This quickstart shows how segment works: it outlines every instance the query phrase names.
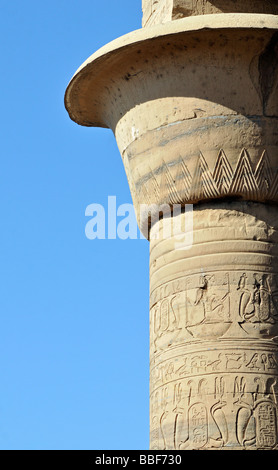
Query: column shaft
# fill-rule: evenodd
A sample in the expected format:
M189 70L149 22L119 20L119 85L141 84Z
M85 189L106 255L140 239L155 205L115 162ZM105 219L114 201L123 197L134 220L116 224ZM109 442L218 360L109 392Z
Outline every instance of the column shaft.
M243 449L275 449L277 445L277 394L278 352L277 348L278 292L277 253L278 221L277 210L259 203L231 201L195 205L193 216L193 247L187 250L177 249L180 239L176 236L163 239L163 219L159 223L159 239L150 241L150 359L151 379L150 390L151 412L151 449ZM181 226L186 225L186 216L181 214Z

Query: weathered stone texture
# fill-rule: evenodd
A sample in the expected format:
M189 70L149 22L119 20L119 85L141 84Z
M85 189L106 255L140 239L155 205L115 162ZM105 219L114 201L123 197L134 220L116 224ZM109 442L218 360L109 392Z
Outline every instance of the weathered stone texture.
M143 4L144 24L167 23L139 30L110 44L88 59L73 78L66 92L66 105L72 119L83 125L109 127L114 132L125 167L140 228L150 240L150 411L151 449L217 449L240 450L251 449L278 450L278 124L278 16L260 13L278 13L277 2L262 0L161 1L153 2L145 0ZM163 229L166 218L180 231L164 236ZM186 222L188 204L193 204L193 229ZM175 18L190 15L190 20L170 21ZM166 204L169 209L167 217L161 218ZM176 203L181 205L181 213L175 212ZM187 245L180 248L181 236Z
M190 16L209 14L228 13L255 13L278 14L278 5L277 0L142 0L143 17L142 24L143 26L150 26Z
M151 377L150 389L151 417L151 448L180 450L203 449L260 449L269 450L277 447L278 361L277 351L278 325L278 211L270 206L257 203L230 201L195 206L193 229L193 247L189 250L176 250L185 231L176 232L175 237L163 239L163 221L158 222L159 227L153 227L161 236L151 241L150 252L150 355Z

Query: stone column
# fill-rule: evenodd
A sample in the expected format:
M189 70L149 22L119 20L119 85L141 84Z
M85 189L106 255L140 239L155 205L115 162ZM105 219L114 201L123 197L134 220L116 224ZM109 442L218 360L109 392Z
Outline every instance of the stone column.
M276 0L209 0L143 0L143 28L116 40L99 50L80 67L67 88L65 102L70 117L81 125L109 127L114 131L127 174L140 228L150 240L150 405L151 449L199 449L258 449L273 450L278 448L277 413L278 387L278 153L278 9ZM193 245L188 250L177 248L177 232L163 238L163 219L161 215L166 204L170 207L172 222ZM187 226L188 204L193 204L193 230ZM183 207L179 214L175 212L176 203Z

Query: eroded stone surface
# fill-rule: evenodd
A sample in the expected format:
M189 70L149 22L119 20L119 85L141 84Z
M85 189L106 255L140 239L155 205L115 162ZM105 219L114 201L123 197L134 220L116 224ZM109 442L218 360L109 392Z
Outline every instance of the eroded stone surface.
M278 212L276 208L255 203L233 202L223 202L196 206L194 212L193 247L188 250L176 250L184 230L175 233L175 237L163 239L163 221L159 222L160 238L151 241L150 254L150 331L151 385L150 389L151 411L151 448L180 450L221 449L243 450L248 449L276 449L278 443L277 424L278 374L278 244Z
M66 94L66 105L72 119L83 125L109 127L114 131L125 167L140 227L146 236L150 236L150 283L151 449L205 449L236 450L253 449L276 450L278 446L278 350L278 159L278 108L277 17L250 13L278 13L277 0L148 1L144 0L144 24L167 23L132 33L106 46L86 61L71 81ZM153 233L162 234L163 220L157 221L167 203L169 220L182 227L180 235L191 237L186 225L186 210L179 215L174 212L176 203L185 208L188 203L194 203L192 246L182 250L177 234L153 239ZM191 14L193 18L176 21L170 20Z
M190 16L225 13L255 13L278 14L278 6L276 0L142 0L143 17L142 24L143 26L150 26Z

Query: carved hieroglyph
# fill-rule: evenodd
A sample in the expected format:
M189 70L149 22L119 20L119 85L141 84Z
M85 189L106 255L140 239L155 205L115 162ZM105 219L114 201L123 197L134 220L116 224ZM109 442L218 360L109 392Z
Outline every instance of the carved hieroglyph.
M278 14L278 6L276 0L143 0L142 3L143 15L142 26L151 26L157 24L190 16L209 14L228 13L263 13Z
M65 102L70 117L81 125L108 127L114 132L125 168L140 228L150 240L150 444L152 449L199 450L238 450L253 449L276 450L278 445L278 185L278 4L275 0L143 0L143 28L114 41L95 53L80 67L67 88ZM170 205L169 220L182 229L180 234L193 239L193 245L181 250L176 234L163 238L163 220L158 220L164 204ZM186 226L186 207L188 203L194 204L192 238ZM178 214L174 211L176 203L184 209Z
M193 247L187 251L175 250L175 238L151 240L150 269L151 292L150 297L151 419L151 448L156 449L243 449L274 449L278 448L277 420L278 390L278 259L278 212L260 204L244 202L225 202L202 206L194 211Z

